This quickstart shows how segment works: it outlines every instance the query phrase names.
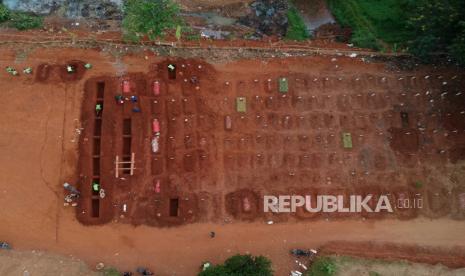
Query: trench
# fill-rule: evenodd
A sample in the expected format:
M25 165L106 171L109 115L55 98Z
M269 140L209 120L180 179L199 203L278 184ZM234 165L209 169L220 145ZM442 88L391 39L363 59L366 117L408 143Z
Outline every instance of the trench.
M176 217L178 216L179 206L179 198L171 198L170 201L170 208L169 212L171 217Z
M101 185L100 181L101 159L101 144L102 122L102 114L103 112L104 100L105 82L97 82L97 90L96 101L95 106L99 105L103 108L98 113L95 109L94 130L92 148L92 178L91 182L89 186L91 190L92 197L91 198L91 211L92 217L96 217L96 218L100 216L100 200L99 191L94 189L94 184Z
M131 118L126 118L124 119L123 120L123 134L122 132L123 140L122 154L123 168L122 173L126 175L129 175L131 171L131 147L132 139L131 135L132 129L132 122Z

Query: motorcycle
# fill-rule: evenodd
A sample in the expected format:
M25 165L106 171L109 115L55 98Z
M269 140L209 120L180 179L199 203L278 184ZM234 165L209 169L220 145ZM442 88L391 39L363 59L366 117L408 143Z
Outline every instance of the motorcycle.
M8 243L4 242L0 242L0 249L11 250L11 247Z

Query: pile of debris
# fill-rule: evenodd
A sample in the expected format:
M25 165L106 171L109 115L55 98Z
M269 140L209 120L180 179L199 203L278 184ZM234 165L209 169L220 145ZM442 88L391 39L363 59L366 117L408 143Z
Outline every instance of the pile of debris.
M340 25L336 23L329 23L322 25L314 30L313 37L316 38L330 39L334 41L347 43L349 42L352 35L352 29L348 27L343 27Z
M256 31L256 36L261 37L264 35L271 36L276 35L281 37L285 35L287 31L288 25L287 13L289 6L287 0L259 0L250 4L250 9L249 13L245 16L239 19L239 23L240 23L246 26L254 28Z
M40 15L52 15L50 14L61 16L68 18L84 18L110 20L120 20L122 17L122 0L3 0L3 4L7 6L10 10L27 12Z

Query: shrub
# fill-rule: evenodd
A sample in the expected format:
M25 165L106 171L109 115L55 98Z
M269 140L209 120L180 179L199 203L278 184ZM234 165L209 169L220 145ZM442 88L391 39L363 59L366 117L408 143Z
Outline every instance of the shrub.
M271 268L271 261L265 257L261 256L241 255L237 254L229 258L222 264L214 266L211 266L197 275L202 276L237 276L241 275L254 276L272 276L273 272Z
M309 38L309 34L308 33L307 28L297 9L293 6L291 6L288 10L287 14L288 22L288 26L285 38L292 40L302 41L307 39Z
M11 23L13 27L19 30L35 29L40 28L43 26L43 18L39 16L32 15L25 13L21 13L17 12L19 13L12 13L11 18Z
M381 49L387 45L397 44L397 47L402 47L410 37L411 35L406 26L409 2L408 0L385 0L381 1L375 0L328 0L328 5L338 22L344 27L350 27L353 31L353 37L351 42L360 47L377 49Z
M370 32L369 32L362 29L360 30L356 30L353 34L351 41L353 43L358 47L365 48L369 48L373 49L378 50L380 49L380 45L376 37Z
M108 268L107 268L103 271L103 275L106 276L120 276L121 274L117 269L110 267Z
M457 61L459 63L462 65L465 65L465 21L460 21L459 25L462 29L457 35L449 49L452 55Z
M329 257L318 257L313 263L309 270L308 275L309 276L330 276L335 275L337 268L336 270L336 265L333 260Z
M4 22L8 20L9 20L10 16L10 12L9 11L4 5L0 3L0 23Z
M156 38L165 36L167 30L176 28L177 26L182 25L182 21L178 15L179 11L179 6L171 0L159 0L155 1L149 0L126 0L123 8L124 12L124 16L122 25L125 33L125 38L134 41L138 41L142 36L147 35L150 40L154 40Z
M417 181L414 183L415 187L415 188L419 189L423 188L423 183L421 181Z

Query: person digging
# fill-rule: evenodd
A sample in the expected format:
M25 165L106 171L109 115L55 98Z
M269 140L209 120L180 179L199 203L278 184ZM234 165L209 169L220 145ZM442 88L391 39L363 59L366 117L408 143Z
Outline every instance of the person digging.
M7 66L6 69L6 71L10 74L14 76L17 76L18 74L18 72L13 67L9 66Z
M73 74L75 71L75 70L74 66L71 65L67 65L66 67L68 75L69 74Z
M25 74L32 74L32 68L30 67L28 67L24 69L23 72Z
M96 111L96 115L97 117L101 115L100 114L103 108L102 104L96 104L95 111Z
M97 194L100 192L100 187L99 183L95 182L93 182L92 187L93 192Z
M115 96L115 99L116 103L121 105L124 104L124 97L121 95L119 94Z

